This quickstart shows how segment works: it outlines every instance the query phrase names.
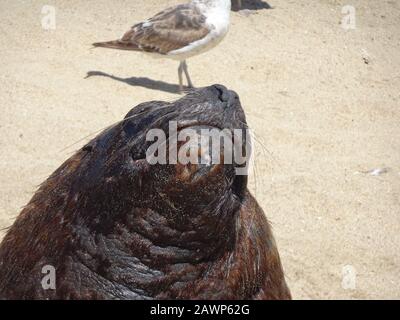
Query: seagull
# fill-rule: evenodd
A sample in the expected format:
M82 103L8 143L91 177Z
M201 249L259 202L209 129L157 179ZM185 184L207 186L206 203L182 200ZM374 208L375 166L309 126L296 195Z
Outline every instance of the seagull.
M95 47L99 47L116 49L138 51L150 54L154 56L169 58L180 61L178 72L180 92L183 92L183 73L185 74L188 86L192 88L193 84L190 78L186 61L189 58L207 51L219 44L228 32L230 18L231 0L191 0L191 2L171 7L140 23L136 24L119 39L114 41L100 42L92 44Z

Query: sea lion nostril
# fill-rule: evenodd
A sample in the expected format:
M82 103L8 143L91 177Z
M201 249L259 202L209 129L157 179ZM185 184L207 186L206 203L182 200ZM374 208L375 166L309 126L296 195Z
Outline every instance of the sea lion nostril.
M230 99L230 95L229 91L225 90L227 91L224 91L221 97L221 100L224 102L228 102Z
M238 101L239 99L238 95L235 91L229 90L228 91L229 97L229 101L231 102Z
M212 87L217 95L217 98L222 102L227 102L229 99L229 94L227 89L222 85L214 85Z
M234 107L239 99L238 95L235 91L229 90L224 86L219 84L218 84L211 86L213 92L217 95L216 96L220 102L226 103L225 107L227 108Z

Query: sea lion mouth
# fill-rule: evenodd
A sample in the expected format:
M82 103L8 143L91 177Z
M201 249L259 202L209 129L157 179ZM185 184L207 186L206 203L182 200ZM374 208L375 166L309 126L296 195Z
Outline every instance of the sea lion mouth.
M180 123L177 127L177 143L174 150L169 150L177 155L176 162L177 174L176 178L182 181L186 181L192 183L196 183L217 173L222 170L221 166L229 165L236 170L243 167L243 163L237 163L237 154L243 155L243 150L248 151L246 147L246 137L242 134L245 129L236 129L240 130L240 134L235 133L235 129L223 128L206 123L202 123L197 121L188 120ZM238 186L246 185L246 183L242 183L242 178L237 178ZM243 193L238 191L237 194L240 195ZM248 163L246 158L245 163Z
M197 127L202 127L212 129L222 130L224 129L216 125L205 122L203 122L196 120L184 120L182 121L178 121L177 124L177 130L178 132L183 130L186 129L191 128L195 129Z
M176 137L169 137L169 143L173 143L173 139L176 139L175 149L173 148L169 151L176 152L177 156L177 164L182 164L191 166L197 168L198 166L213 167L224 164L224 149L228 148L228 152L232 152L232 148L234 141L233 134L231 130L227 128L223 129L219 127L206 123L202 123L197 121L186 121L177 125Z
M200 121L196 119L187 119L176 122L170 121L168 130L164 135L161 131L160 137L154 144L150 145L146 152L146 158L149 164L173 164L194 165L194 169L198 165L212 168L221 165L232 165L236 168L243 165L243 160L240 164L236 162L238 153L243 159L243 153L247 154L248 137L248 133L245 128L223 128L207 121ZM148 136L148 140L152 139L156 136L153 133Z
M208 123L189 120L179 123L178 123L176 132L178 139L178 145L180 148L183 144L191 142L187 140L193 139L197 148L199 149L199 154L203 154L204 149L214 153L226 154L224 149L228 149L227 152L233 153L238 151L238 148L242 149L242 147L245 143L245 137L241 134L245 129L238 129L224 128ZM219 162L213 164L224 164ZM235 131L240 131L240 134L239 134ZM225 163L229 165L233 163Z

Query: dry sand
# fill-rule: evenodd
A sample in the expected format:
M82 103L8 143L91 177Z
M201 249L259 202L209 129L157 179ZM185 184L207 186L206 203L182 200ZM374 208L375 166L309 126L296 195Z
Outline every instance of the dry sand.
M217 49L188 61L192 78L197 86L221 83L238 92L252 129L268 150L256 149L256 174L251 177L250 187L273 225L289 284L295 299L400 298L400 126L400 1L351 0L351 4L356 8L356 29L346 31L341 27L342 8L349 1L270 0L273 9L252 10L232 13L232 24L229 35ZM115 39L134 23L180 0L50 0L42 1L0 0L0 7L0 107L0 228L10 225L22 206L28 202L38 185L84 142L62 151L65 147L118 120L136 104L153 99L176 99L177 63L169 60L158 60L136 53L89 49L92 42ZM56 30L48 31L41 28L42 6L47 4L56 6ZM343 266L351 265L357 273L355 289L343 287ZM110 76L85 78L87 71L100 71ZM366 173L375 168L389 168L377 176Z

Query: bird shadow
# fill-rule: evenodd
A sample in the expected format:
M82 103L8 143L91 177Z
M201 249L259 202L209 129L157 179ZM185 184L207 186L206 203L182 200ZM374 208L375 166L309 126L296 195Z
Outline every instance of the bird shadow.
M135 77L123 78L108 74L104 72L98 71L88 71L85 79L95 76L100 76L109 78L118 81L122 82L131 86L147 88L148 89L162 91L169 93L180 94L179 85L172 84L162 81L158 81L145 77ZM190 88L184 87L184 91Z
M270 4L265 1L261 0L242 0L241 2L241 6L239 6L239 2L238 0L234 0L233 2L232 11L239 12L237 11L246 10L256 10L269 9L273 9L273 8Z

